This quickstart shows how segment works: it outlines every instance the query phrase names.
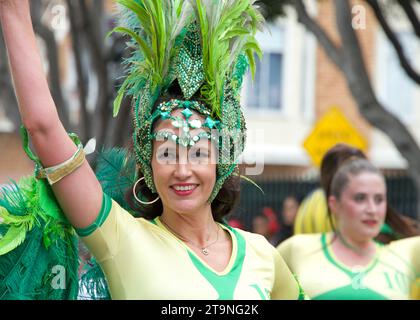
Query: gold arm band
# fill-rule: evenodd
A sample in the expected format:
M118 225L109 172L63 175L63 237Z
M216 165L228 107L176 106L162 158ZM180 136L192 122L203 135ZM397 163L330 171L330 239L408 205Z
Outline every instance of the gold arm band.
M46 178L51 186L52 185L59 181L66 176L70 174L82 165L85 159L85 155L82 143L80 144L77 150L73 156L69 159L60 164L47 168L41 168L37 177L38 178Z

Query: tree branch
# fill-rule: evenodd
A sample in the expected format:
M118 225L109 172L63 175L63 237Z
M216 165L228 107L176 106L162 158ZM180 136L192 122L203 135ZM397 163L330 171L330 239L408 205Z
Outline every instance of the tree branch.
M90 116L88 112L86 103L87 95L86 80L84 71L82 63L82 54L80 48L81 48L82 40L79 34L83 34L80 23L77 7L77 2L66 0L69 12L69 16L71 31L71 35L76 67L77 77L77 83L79 95L80 107L80 120L79 124L80 130L80 137L82 141L85 141L91 137L90 122Z
M334 63L337 67L341 69L344 62L343 56L341 48L338 48L329 37L316 21L310 17L302 0L297 0L293 2L294 6L298 15L298 21L304 25L308 30L312 32L319 42L323 48L325 52Z
M418 38L420 38L420 22L410 0L397 0L397 1L402 8L406 14L413 27L414 31Z
M98 7L98 3L97 1L93 3L94 9L88 7L87 3L83 0L79 0L79 4L80 4L86 32L87 41L89 45L91 60L97 77L98 85L97 100L94 113L95 120L100 122L100 126L96 126L95 135L97 134L97 141L98 145L103 146L105 142L109 126L109 120L111 113L109 101L110 96L109 89L109 76L103 47L102 46L102 33L95 27L100 27L100 20L103 16L103 12L95 12Z
M373 10L377 19L379 22L387 37L392 44L398 56L400 63L402 67L410 78L418 84L420 85L420 75L411 65L409 61L404 52L404 50L400 42L395 33L390 26L387 21L377 0L366 0Z
M369 101L375 98L364 61L362 51L356 33L353 28L351 11L348 0L335 0L336 18L336 24L342 41L344 61L343 68L344 75L347 79L351 88L356 91L354 96L363 97L369 97Z
M351 92L356 101L363 116L375 127L386 133L390 138L403 157L407 160L410 174L414 179L417 187L420 187L420 169L418 164L420 157L420 151L419 146L406 127L402 124L400 120L393 115L377 100L369 80L359 43L355 32L352 26L352 20L350 8L348 0L335 0L337 25L342 39L344 53L346 61L346 65L344 74L346 78Z
M61 121L67 130L72 131L70 127L67 104L64 100L60 84L61 82L59 70L58 53L57 45L55 39L54 33L41 22L42 11L43 5L37 2L31 2L31 12L33 20L34 31L42 38L45 43L47 50L47 58L49 62L49 85L51 89L52 97L55 103Z
M132 123L130 119L132 107L131 109L131 102L129 98L124 98L122 104L122 105L115 124L115 129L113 133L113 146L124 147L130 139L130 136L133 130Z

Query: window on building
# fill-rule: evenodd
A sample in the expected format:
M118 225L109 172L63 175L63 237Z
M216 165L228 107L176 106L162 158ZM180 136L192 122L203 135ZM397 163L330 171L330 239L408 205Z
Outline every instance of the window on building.
M244 87L245 91L245 105L248 109L255 110L267 110L280 111L282 108L282 86L283 60L283 29L279 26L269 25L270 33L259 33L257 37L264 54L261 60L256 57L256 73L253 81L250 73L246 78Z
M415 83L407 75L401 65L395 50L386 37L381 33L379 44L378 55L378 97L382 104L392 113L408 124L415 114L415 108L414 104L415 96ZM404 49L406 55L410 61L411 65L415 67L416 60L413 58L419 55L419 46L415 36L412 32L399 32L398 37Z

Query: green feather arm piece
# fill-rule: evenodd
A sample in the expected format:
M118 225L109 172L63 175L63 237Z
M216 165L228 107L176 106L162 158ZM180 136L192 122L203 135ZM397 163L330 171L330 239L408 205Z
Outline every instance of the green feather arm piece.
M45 300L54 299L84 299L84 292L88 295L89 299L110 299L109 289L104 275L97 262L93 258L83 266L84 271L79 279L78 239L72 227L64 216L48 183L44 180L38 180L33 175L1 189L0 194L0 262L0 299L41 299ZM136 168L134 156L123 149L115 148L101 151L98 155L96 170L97 177L101 183L103 190L123 207L129 210L125 200L125 194L134 184L136 176ZM55 279L54 266L63 266L66 273L64 278L65 282L60 290L53 286Z
M78 294L78 259L77 238L72 227L67 221L58 205L50 187L45 180L38 180L33 176L22 178L18 183L12 183L0 190L0 217L2 221L0 225L0 299L40 299L44 300L55 299L76 299ZM60 276L55 273L56 267L61 267L66 272Z

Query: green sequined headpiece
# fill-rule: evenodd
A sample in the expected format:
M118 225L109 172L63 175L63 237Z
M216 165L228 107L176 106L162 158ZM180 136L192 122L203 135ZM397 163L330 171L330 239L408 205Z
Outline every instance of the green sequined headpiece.
M151 133L150 139L160 141L172 141L186 148L194 146L199 141L204 138L218 143L218 135L212 135L211 131L208 130L219 130L221 126L220 121L212 119L208 110L197 101L182 101L173 99L159 105L152 116L153 119L170 120L173 127L179 130L180 134L178 136L174 131L161 130ZM194 110L203 115L207 117L204 122L198 119L191 119L193 112L190 110ZM183 109L182 116L173 116L171 112L177 109ZM192 137L191 130L198 129L204 129L208 129L207 131L202 131Z
M205 127L218 130L218 138L213 139L218 148L217 178L209 202L213 201L223 184L230 176L237 166L237 161L244 148L246 128L240 105L240 91L244 75L250 66L253 75L255 71L254 54L262 55L255 38L256 32L264 19L254 5L255 0L116 0L122 7L121 26L116 27L113 31L123 33L131 37L129 45L135 52L126 62L128 68L127 76L114 103L114 116L117 114L124 96L131 96L133 102L134 146L136 158L150 190L156 193L151 166L154 139L169 139L185 147L190 147L200 139L212 139L207 130L195 136L190 135L190 129ZM154 123L159 119L172 121L173 127L182 129L179 136L169 132L156 133L152 132ZM168 89L177 82L182 91L183 100L168 100L156 106L157 100L168 93ZM193 110L204 116L205 121L189 120ZM182 117L174 117L171 111L182 108ZM199 102L191 98L199 95Z

